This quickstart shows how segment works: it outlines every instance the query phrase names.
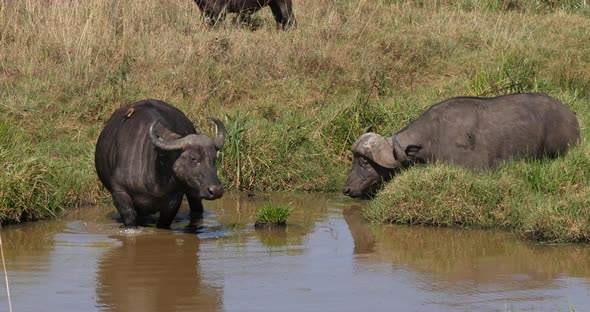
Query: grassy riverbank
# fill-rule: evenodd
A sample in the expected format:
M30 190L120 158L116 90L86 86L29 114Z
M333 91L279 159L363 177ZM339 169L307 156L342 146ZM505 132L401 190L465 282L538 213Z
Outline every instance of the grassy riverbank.
M384 189L369 206L365 211L365 216L375 222L437 225L435 226L499 227L515 231L525 237L535 240L547 242L590 242L590 162L587 149L579 148L571 152L567 157L551 161L527 163L514 163L504 166L501 170L484 174L478 174L445 165L416 167L403 173Z
M256 14L262 26L255 32L228 23L212 32L203 26L193 1L171 3L163 0L115 1L0 1L0 220L12 220L42 218L56 214L66 207L99 200L105 196L94 173L93 154L97 134L114 109L129 102L145 98L158 98L180 107L205 132L211 129L204 116L218 116L226 123L229 134L219 167L222 178L229 189L339 191L350 164L349 145L369 127L383 135L400 128L431 104L457 95L491 95L522 91L543 91L564 101L579 115L583 137L587 137L586 121L590 116L590 47L584 38L590 38L590 9L580 1L515 1L487 0L401 1L317 0L312 3L294 2L299 27L287 32L276 31L269 8ZM490 212L500 209L493 205L516 203L520 197L530 210L546 210L542 221L513 216L512 223L498 219L502 226L532 232L524 223L532 222L545 233L554 233L553 226L572 227L554 220L571 219L583 234L562 240L589 240L590 220L568 208L577 205L583 207L587 181L584 166L589 149L585 139L580 148L555 164L515 164L491 175L477 175L441 166L416 168L404 173L373 202L367 213L379 221L409 222L397 216L401 195L418 202L421 194L445 201L443 185L452 191L472 182L482 189L510 190L503 199L479 199L476 191L466 203L485 200ZM448 179L449 175L463 177L457 181L420 190L405 187L409 182L418 184ZM550 190L544 181L537 190L522 180L529 171L556 185ZM576 183L559 175L566 169L576 173ZM438 223L411 217L413 223ZM550 239L554 236L536 233L532 237ZM485 224L463 223L476 226L497 226L485 220ZM550 198L564 207L549 204Z

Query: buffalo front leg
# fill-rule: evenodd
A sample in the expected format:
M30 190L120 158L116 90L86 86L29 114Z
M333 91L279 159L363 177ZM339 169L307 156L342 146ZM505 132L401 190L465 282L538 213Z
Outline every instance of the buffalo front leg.
M167 206L160 210L159 218L157 224L156 223L157 228L169 229L171 224L175 217L180 207L182 201L183 195L177 196L169 202Z
M205 21L206 25L210 28L212 28L216 26L225 19L225 17L226 13L224 8L219 6L216 6L209 9L204 13Z
M244 25L254 29L254 24L251 15L251 13L247 12L243 12L239 13L237 18L240 25Z
M133 203L132 199L126 192L122 191L112 191L112 198L116 208L120 215L125 226L126 227L137 227L137 213L133 207Z
M216 19L213 17L209 15L204 15L204 22L208 28L212 28L214 27L216 23Z
M296 24L294 15L293 10L292 0L275 0L268 3L271 9L277 25L277 28L280 29L285 30L292 26Z
M196 227L200 222L203 218L204 206L203 208L202 200L195 191L190 191L186 193L190 209L190 213L189 220L190 218L189 227Z

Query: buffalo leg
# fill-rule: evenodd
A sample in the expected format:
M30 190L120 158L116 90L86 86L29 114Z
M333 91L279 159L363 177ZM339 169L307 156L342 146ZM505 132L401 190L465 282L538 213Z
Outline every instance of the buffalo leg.
M217 26L221 21L222 23L225 19L226 13L225 7L216 6L208 10L205 14L205 22L207 26L211 28Z
M202 220L204 208L202 203L202 199L194 191L190 191L186 193L189 204L190 210L190 214L189 219L190 217L189 227L194 227Z
M112 198L117 210L119 213L126 228L127 227L137 227L137 213L133 207L133 202L130 196L126 192L122 191L113 191L112 194Z
M179 197L174 199L169 202L168 206L160 210L159 218L157 224L156 223L157 228L169 229L171 224L175 217L181 205L182 200L183 196L177 196Z
M217 20L214 16L210 15L205 15L204 17L204 21L207 26L207 27L212 28L216 25Z
M252 28L253 26L253 21L251 17L251 13L247 12L242 12L238 14L238 20L241 25L246 25Z
M292 0L276 0L270 2L269 5L272 11L274 17L277 24L277 28L280 29L285 30L291 26L295 25L295 19L292 8Z
M207 13L203 13L204 22L208 28L213 28L216 24L219 17L213 12L205 12Z
M223 19L224 15L224 9L223 4L216 1L212 2L208 0L206 1L202 1L194 0L199 8L204 19L205 24L210 28L214 27L218 21Z

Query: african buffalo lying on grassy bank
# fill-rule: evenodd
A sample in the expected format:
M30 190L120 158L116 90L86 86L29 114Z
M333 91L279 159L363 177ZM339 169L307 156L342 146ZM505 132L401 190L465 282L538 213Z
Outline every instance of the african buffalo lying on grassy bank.
M252 24L251 17L252 14L266 6L270 7L277 24L277 27L284 30L295 24L295 18L293 10L292 0L194 0L204 16L208 26L213 26L220 21L223 21L227 13L237 13L239 21L249 24Z
M439 161L471 169L491 169L506 161L527 158L555 157L563 154L580 139L580 129L575 115L567 106L543 93L505 95L491 98L465 97L450 98L431 107L402 130L387 138L375 133L365 133L353 144L354 162L343 190L344 194L353 197L363 197L372 196L383 182L391 180L396 172L415 163L430 163Z
M142 223L142 217L160 211L157 228L169 228L180 207L183 196L187 195L191 213L191 224L202 218L203 210L201 199L213 200L222 196L223 189L216 172L215 164L216 154L224 145L226 131L224 125L218 119L212 119L217 127L217 136L214 140L204 134L197 133L191 121L178 109L164 102L157 100L142 100L123 107L115 111L98 138L95 154L95 164L97 173L102 183L109 191L125 226L135 226Z

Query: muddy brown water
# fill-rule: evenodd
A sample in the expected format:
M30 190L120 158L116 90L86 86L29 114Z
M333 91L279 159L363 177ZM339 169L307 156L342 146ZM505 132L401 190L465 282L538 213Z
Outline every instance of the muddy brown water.
M149 227L131 231L122 229L113 216L114 208L110 205L77 209L61 220L32 223L6 227L1 232L14 311L266 311L566 311L573 308L577 311L590 311L590 248L585 245L541 245L523 241L505 232L418 227L369 225L363 222L359 212L364 202L352 200L340 195L312 194L268 194L254 199L238 194L230 194L215 202L206 202L206 218L198 233L183 232L187 214L185 206L170 232ZM295 209L285 231L256 231L253 227L255 208L269 203L288 204ZM9 311L3 277L0 284L0 311Z

